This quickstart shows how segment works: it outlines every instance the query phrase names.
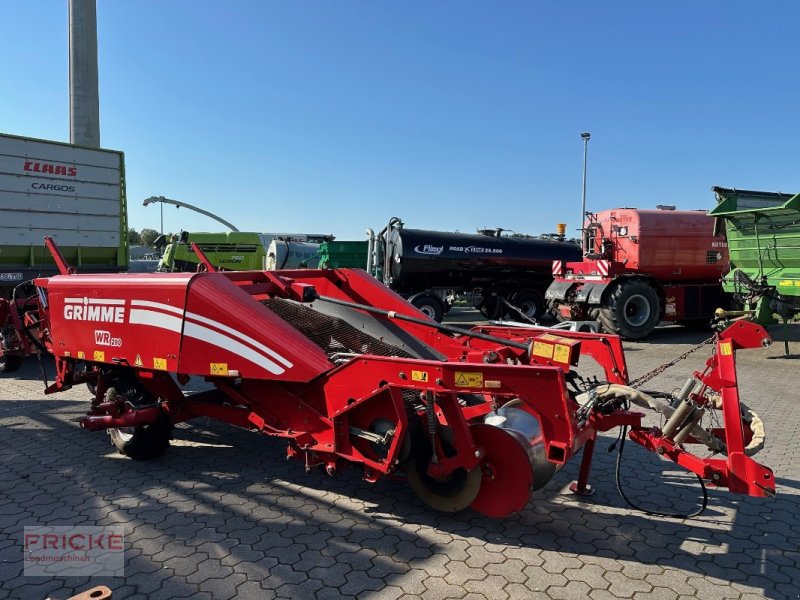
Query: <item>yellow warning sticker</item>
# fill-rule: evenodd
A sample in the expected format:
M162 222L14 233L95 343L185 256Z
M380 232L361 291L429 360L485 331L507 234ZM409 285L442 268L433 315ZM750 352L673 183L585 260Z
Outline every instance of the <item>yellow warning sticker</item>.
M470 387L479 388L483 387L483 374L480 372L463 372L455 371L455 385L462 387Z
M552 358L554 345L536 341L534 341L533 350L533 355L546 358Z
M227 363L210 363L210 375L220 375L227 376L229 372Z
M81 351L78 351L77 354L78 359L85 359L85 352Z
M412 381L424 382L428 382L428 372L416 370L411 370L411 377Z
M134 365L134 366L141 367L143 366L143 362L140 354L137 354L135 358Z
M103 362L105 361L105 352L103 351L99 351L95 350L93 354L94 361Z
M720 348L721 354L727 356L732 355L732 347L731 342L728 341L720 343Z
M167 370L167 360L164 358L160 358L154 357L153 360L153 368L156 369L163 370Z
M563 363L568 363L570 356L570 347L560 344L556 344L554 348L553 355L553 360Z

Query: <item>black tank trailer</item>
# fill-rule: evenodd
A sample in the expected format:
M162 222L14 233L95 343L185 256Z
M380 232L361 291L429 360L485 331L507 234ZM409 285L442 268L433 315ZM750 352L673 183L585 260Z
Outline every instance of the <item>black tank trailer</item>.
M403 228L402 222L393 219L375 241L377 272L385 283L438 322L448 310L449 292L466 292L472 295L473 303L489 319L501 318L508 310L510 318L523 319L514 311L509 311L504 299L528 317L537 318L545 312L544 292L552 281L552 264L554 260L577 261L581 259L580 246L555 235L545 238L517 235L504 235L502 229L482 230L477 234L454 233Z

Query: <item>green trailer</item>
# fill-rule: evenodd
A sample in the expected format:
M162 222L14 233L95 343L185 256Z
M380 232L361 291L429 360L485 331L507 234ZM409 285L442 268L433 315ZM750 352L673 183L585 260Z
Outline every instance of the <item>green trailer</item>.
M730 257L730 269L723 277L723 288L743 304L745 309L755 311L755 320L762 324L775 323L774 313L787 320L800 313L800 195L731 189L719 187L712 187L719 204L707 214L717 218L717 228L725 227Z
M321 244L319 252L319 268L357 268L366 269L367 265L368 251L368 241L326 241Z

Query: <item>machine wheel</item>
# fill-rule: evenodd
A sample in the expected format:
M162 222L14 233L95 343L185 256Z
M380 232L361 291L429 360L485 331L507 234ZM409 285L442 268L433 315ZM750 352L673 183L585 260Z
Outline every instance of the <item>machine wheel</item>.
M482 476L480 469L476 468L469 472L462 469L456 469L447 479L439 480L430 477L427 472L430 457L420 453L407 460L403 467L409 483L416 494L425 504L440 512L451 513L462 510L470 506L478 495L480 489Z
M21 366L22 362L22 357L18 355L12 354L7 354L0 356L0 373L10 373L15 371Z
M511 297L510 302L522 312L528 319L538 319L545 313L545 304L543 296L540 293L533 290L527 290L516 293ZM510 310L509 312L512 317L520 315Z
M151 460L158 457L168 449L172 435L172 425L168 423L155 423L125 428L111 428L107 430L109 436L112 443L120 453L134 460ZM121 396L132 405L139 406L153 403L153 398L137 382L126 377L119 380L106 391L105 400L110 402Z
M132 428L117 428L108 430L111 441L120 453L134 460L144 461L155 459L166 451L170 444L172 426L162 423L155 423L149 425L139 426Z
M655 327L658 323L660 318L660 303L655 289L643 280L634 278L620 280L610 292L598 316L604 330L611 333L617 334L626 339L637 340L646 337Z
M446 478L436 479L427 474L432 452L431 442L417 415L410 416L409 425L410 453L402 465L408 481L416 495L427 505L437 511L448 513L456 512L467 508L477 497L481 483L481 471L477 468L469 472L463 469L456 469ZM451 455L455 451L452 447L452 432L448 427L438 426L438 432L440 441L446 454Z
M429 293L422 293L412 296L409 300L409 302L424 313L428 317L437 322L441 322L444 316L445 312L444 302L436 295Z

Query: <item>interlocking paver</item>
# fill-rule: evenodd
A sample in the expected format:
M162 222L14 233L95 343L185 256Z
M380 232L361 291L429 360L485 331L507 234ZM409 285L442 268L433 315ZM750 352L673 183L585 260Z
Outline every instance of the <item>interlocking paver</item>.
M80 389L44 398L35 363L27 364L16 375L0 377L0 589L0 598L66 597L96 583L84 577L72 581L22 577L21 535L24 524L124 524L126 535L126 578L108 581L116 598L356 598L509 598L602 600L616 598L773 600L798 597L800 470L795 441L800 435L800 418L791 392L800 382L795 362L767 359L756 350L737 356L742 396L767 423L768 445L758 458L777 472L779 495L774 499L745 498L711 490L709 512L696 520L654 518L629 510L617 496L613 480L614 454L604 453L612 438L601 438L593 469L594 497L577 500L565 490L577 474L578 461L570 461L521 513L505 520L488 519L470 511L440 516L421 505L403 482L385 481L373 486L362 482L354 469L332 479L284 459L284 444L220 424L197 422L176 428L177 444L159 460L142 464L117 456L104 434L79 431L74 422L86 408L86 393ZM668 511L693 500L697 485L673 466L628 443L622 465L626 489L639 500ZM659 342L626 343L630 371L634 377L677 355L701 338L664 331ZM653 389L679 389L688 371L666 372L648 385ZM700 367L701 359L685 365L689 371Z

